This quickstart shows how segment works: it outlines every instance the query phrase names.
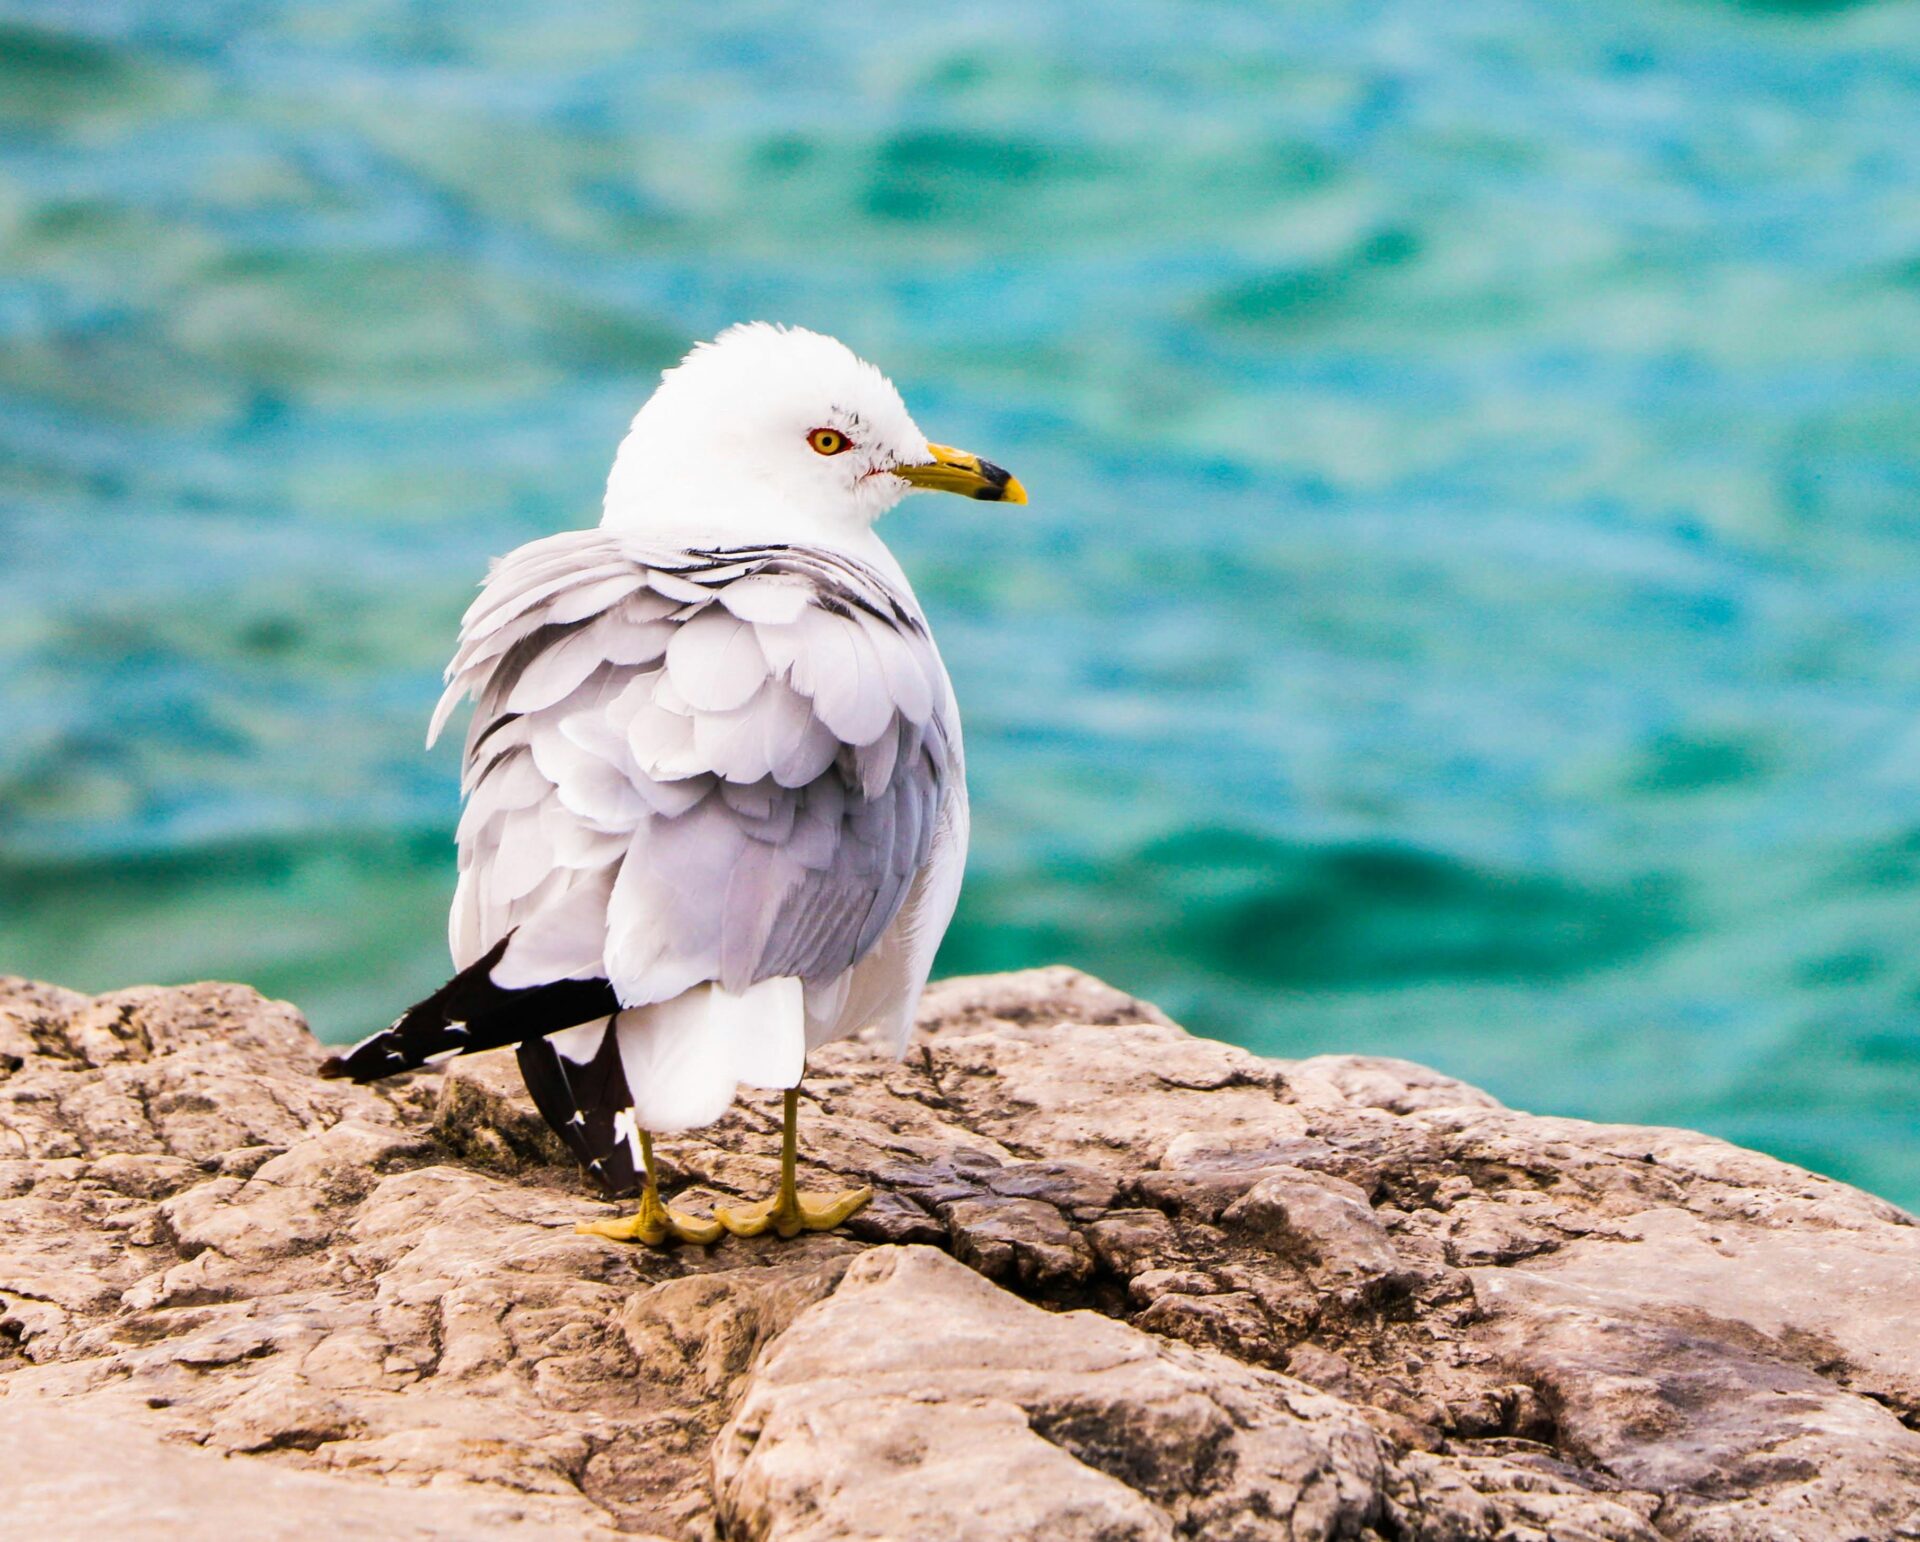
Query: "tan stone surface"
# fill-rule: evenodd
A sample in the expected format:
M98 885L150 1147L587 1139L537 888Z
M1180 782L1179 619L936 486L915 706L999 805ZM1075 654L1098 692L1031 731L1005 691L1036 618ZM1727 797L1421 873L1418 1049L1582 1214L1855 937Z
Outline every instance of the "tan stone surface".
M312 1542L317 1530L412 1542L493 1542L497 1539L571 1538L586 1542L614 1542L621 1534L571 1505L457 1482L410 1488L372 1484L247 1458L228 1459L159 1434L153 1417L135 1400L117 1409L110 1397L73 1405L20 1396L0 1399L0 1443L8 1454L0 1532L11 1542L73 1542L74 1538L138 1539L142 1542L209 1542L209 1538L245 1538L247 1542Z
M1481 1542L1920 1538L1920 1226L1883 1201L1699 1135L1531 1117L1417 1065L1347 1056L1278 1063L1183 1033L1157 1012L1071 970L1047 970L936 986L904 1064L838 1045L817 1059L801 1141L816 1181L862 1177L883 1191L851 1235L652 1253L572 1235L573 1220L596 1212L499 1056L367 1089L313 1078L320 1053L293 1010L232 985L80 995L0 981L0 1439L11 1453L6 1535L285 1535L343 1523L365 1538L644 1535L699 1538L1477 1539ZM774 1176L776 1107L757 1098L709 1132L662 1143L687 1204L764 1192Z

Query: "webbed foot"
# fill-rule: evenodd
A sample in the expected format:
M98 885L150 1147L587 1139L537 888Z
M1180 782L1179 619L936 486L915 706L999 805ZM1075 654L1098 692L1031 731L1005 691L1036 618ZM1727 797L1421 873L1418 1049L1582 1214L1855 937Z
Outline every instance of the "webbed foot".
M769 1199L736 1207L716 1205L714 1213L717 1224L735 1236L754 1237L771 1230L782 1239L790 1239L805 1231L826 1231L838 1227L864 1207L872 1198L871 1187L861 1186L834 1194L801 1192L784 1187Z
M656 1190L651 1187L644 1192L634 1215L608 1220L576 1223L575 1234L599 1236L613 1241L636 1242L649 1246L662 1246L671 1241L710 1245L719 1240L725 1230L718 1220L705 1220L671 1208L661 1201Z

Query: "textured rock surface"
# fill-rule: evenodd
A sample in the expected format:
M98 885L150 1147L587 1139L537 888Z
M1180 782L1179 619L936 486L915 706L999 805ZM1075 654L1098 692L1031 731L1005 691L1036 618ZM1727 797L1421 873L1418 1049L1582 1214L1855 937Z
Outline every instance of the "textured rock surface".
M0 982L0 1439L9 1451L7 1535L308 1535L322 1519L366 1537L487 1537L1445 1539L1792 1539L1920 1539L1920 1226L1875 1198L1698 1135L1531 1117L1411 1064L1340 1057L1277 1063L1183 1033L1154 1010L1068 970L936 986L904 1064L841 1045L819 1056L803 1118L802 1149L820 1177L865 1177L883 1191L854 1234L652 1253L573 1235L572 1221L596 1212L498 1056L367 1090L312 1078L320 1053L293 1010L228 985L81 995ZM775 1106L764 1098L663 1149L689 1204L764 1192L774 1176Z

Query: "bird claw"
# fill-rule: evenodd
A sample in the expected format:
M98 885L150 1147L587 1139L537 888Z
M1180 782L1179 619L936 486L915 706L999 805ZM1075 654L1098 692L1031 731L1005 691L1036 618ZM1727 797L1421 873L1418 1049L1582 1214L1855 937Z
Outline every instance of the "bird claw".
M706 1246L720 1240L724 1227L716 1220L705 1221L666 1206L655 1192L649 1191L642 1195L638 1209L630 1216L576 1224L575 1234L598 1236L612 1241L635 1242L654 1247L674 1241Z
M873 1192L867 1185L833 1194L789 1191L761 1201L735 1207L715 1206L715 1221L729 1233L742 1237L758 1236L770 1230L783 1239L790 1239L805 1231L827 1231L839 1226L869 1203Z

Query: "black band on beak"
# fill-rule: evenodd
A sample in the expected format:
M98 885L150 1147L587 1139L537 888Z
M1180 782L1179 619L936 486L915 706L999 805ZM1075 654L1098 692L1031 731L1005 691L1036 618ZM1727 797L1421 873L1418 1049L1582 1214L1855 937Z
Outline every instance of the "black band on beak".
M1011 473L996 464L981 458L977 463L978 473L984 483L969 493L972 498L982 501L1006 501L1008 485L1013 481Z

